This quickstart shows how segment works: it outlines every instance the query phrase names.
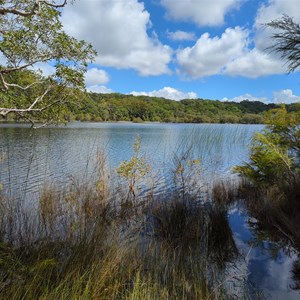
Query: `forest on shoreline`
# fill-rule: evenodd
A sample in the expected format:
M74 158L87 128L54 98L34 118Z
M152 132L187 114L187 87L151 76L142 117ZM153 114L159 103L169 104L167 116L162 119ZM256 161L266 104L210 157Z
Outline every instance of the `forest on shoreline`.
M229 123L252 124L265 124L268 113L283 106L286 108L288 114L293 114L300 111L300 103L285 104L265 103L258 101L251 101L247 99L240 102L226 101L203 99L186 99L178 101L163 98L146 96L136 96L117 93L105 94L80 92L80 96L73 100L72 99L62 106L58 106L54 112L47 113L33 114L33 119L28 119L29 122L42 122L46 124L53 121L53 114L56 116L53 122L60 123L64 123L72 121L112 122L127 121L138 123L147 122L186 123ZM24 121L23 115L11 113L3 118L2 121Z
M257 101L244 100L239 103L235 102L227 102L215 100L201 99L186 99L178 101L155 97L126 95L117 93L105 94L89 93L85 100L80 106L71 105L65 117L67 121L77 120L80 121L91 121L102 122L112 121L153 122L194 123L231 123L254 124L260 124L265 122L265 114L269 111L281 106L273 103L267 104ZM292 113L300 110L300 103L295 103L286 105L287 113Z

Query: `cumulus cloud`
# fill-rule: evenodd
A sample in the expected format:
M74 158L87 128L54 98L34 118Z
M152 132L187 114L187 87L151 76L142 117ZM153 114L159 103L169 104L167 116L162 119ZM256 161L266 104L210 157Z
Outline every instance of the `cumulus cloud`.
M254 101L258 101L266 103L270 101L268 101L268 98L264 97L256 97L248 93L241 95L230 99L225 97L221 101L239 102L240 102L244 100Z
M193 92L183 92L174 88L170 87L165 87L159 90L156 90L148 92L140 92L132 91L130 94L137 96L142 95L147 96L160 97L164 98L179 101L177 100L188 99L195 99L197 98L197 94Z
M90 92L105 94L114 93L114 91L110 89L103 85L93 85L88 87L87 86L87 91Z
M280 54L266 50L274 44L274 40L271 38L274 33L274 29L263 25L274 20L281 18L284 14L288 15L293 18L296 22L300 22L300 18L299 1L273 0L269 0L262 4L259 8L256 15L254 25L254 31L255 53L253 63L253 70L256 66L262 70L262 75L269 74L274 74L283 73L287 71L285 61L283 61ZM249 60L253 55L250 52ZM243 61L240 62L243 64Z
M92 68L88 70L85 75L85 84L88 86L99 85L108 83L110 79L106 71L100 69L94 68Z
M172 32L168 31L167 34L168 38L174 41L191 41L196 40L196 37L194 32L187 32L179 30Z
M169 73L168 63L171 61L172 51L170 47L161 43L154 34L150 37L147 32L151 25L150 16L148 12L144 9L144 4L135 0L124 0L114 1L106 0L100 1L87 0L83 1L76 1L73 6L69 6L63 11L62 20L65 29L68 33L77 38L86 40L92 43L98 52L96 63L105 66L112 66L118 68L131 68L136 70L142 75L157 75Z
M228 63L225 68L224 73L231 75L241 75L247 77L254 78L271 74L279 74L284 73L285 69L284 68L284 64L279 60L271 56L267 53L254 48L241 55L235 59L229 62Z
M238 27L233 28L227 28L221 36L212 37L207 33L203 34L197 41L194 46L178 50L176 59L179 65L179 73L192 78L199 78L214 75L220 75L242 76L251 78L255 78L271 74L281 74L285 72L284 63L278 58L256 48L251 48L251 41L248 30Z
M261 5L256 14L252 32L239 28L241 27L231 28L227 28L223 34L219 37L210 37L208 33L203 34L197 41L193 47L189 47L179 50L176 57L179 65L179 73L191 78L199 78L214 75L221 75L242 76L251 78L255 78L272 74L281 74L286 72L286 62L282 60L278 54L269 52L265 50L275 42L271 38L272 32L269 28L262 25L275 19L282 17L283 13L293 17L296 22L300 22L300 18L299 1L273 0L269 0ZM173 8L179 6L182 1L174 1ZM172 1L163 0L170 5ZM188 5L189 1L186 0L185 4Z
M228 63L243 55L248 44L248 32L239 27L227 28L221 37L212 37L207 33L205 33L201 36L193 47L187 47L178 51L177 54L177 60L180 67L180 72L190 77L196 78L224 73L224 69Z
M268 2L261 5L259 9L258 10L255 21L255 25L256 27L260 27L261 25L271 21L275 19L279 18L284 14L286 14L294 18L295 18L296 21L300 21L299 1L276 0L275 0L268 0Z
M298 96L294 95L292 90L290 89L284 89L286 90L282 90L273 92L273 98L271 102L267 97L256 97L252 95L247 93L233 98L229 98L225 97L220 101L229 101L240 102L244 100L254 101L258 101L266 103L268 103L272 102L280 104L281 103L287 104L300 102L300 96Z
M214 0L205 1L185 0L176 1L172 0L160 0L161 4L166 8L167 12L167 17L174 20L192 21L200 26L207 25L211 26L222 25L224 22L224 18L227 13L233 9L238 8L242 0L224 0L220 1Z
M291 103L300 102L300 96L298 96L294 95L292 90L290 89L284 89L286 90L277 91L273 93L273 101L276 103L283 103L287 104Z
M285 14L290 15L288 16L293 17L296 22L300 22L300 18L299 1L275 0L268 0L267 3L262 4L258 10L255 20L254 27L256 31L255 40L256 48L262 51L265 51L265 49L273 44L271 37L273 31L269 28L264 26L263 25L273 20L280 18Z

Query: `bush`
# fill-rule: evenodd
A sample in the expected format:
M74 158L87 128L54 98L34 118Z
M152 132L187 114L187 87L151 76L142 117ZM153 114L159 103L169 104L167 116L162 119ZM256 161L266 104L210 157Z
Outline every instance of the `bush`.
M243 165L235 167L235 171L256 185L266 188L276 187L287 195L292 190L296 191L300 189L299 185L300 179L300 112L296 112L292 114L288 114L284 106L280 107L282 108L271 110L266 116L267 127L262 133L258 133L254 136L250 150L250 162Z

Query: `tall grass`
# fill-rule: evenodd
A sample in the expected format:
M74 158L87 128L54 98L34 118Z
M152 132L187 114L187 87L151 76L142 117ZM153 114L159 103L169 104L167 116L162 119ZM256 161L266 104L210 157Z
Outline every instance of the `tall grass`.
M217 202L213 204L203 200L205 194L197 184L199 172L197 160L190 159L188 154L175 157L173 170L174 188L163 194L156 195L150 186L146 193L128 197L128 179L123 186L121 181L117 183L107 167L105 153L98 152L93 180L71 178L70 183L62 189L50 184L43 187L36 205L32 207L23 207L21 202L1 195L0 202L0 299L225 299L230 298L226 285L225 270L227 264L232 262L239 255L227 218L227 207Z

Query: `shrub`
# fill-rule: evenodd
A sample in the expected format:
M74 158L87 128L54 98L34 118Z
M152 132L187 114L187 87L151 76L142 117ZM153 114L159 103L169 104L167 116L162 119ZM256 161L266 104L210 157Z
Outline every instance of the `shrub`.
M286 193L292 189L299 189L300 171L300 111L293 114L288 114L284 106L280 107L282 108L271 110L266 116L267 127L262 133L258 133L254 136L250 150L250 162L241 166L237 166L234 170L244 177L248 178L253 183L262 187L267 187L276 186L281 190L285 191Z

